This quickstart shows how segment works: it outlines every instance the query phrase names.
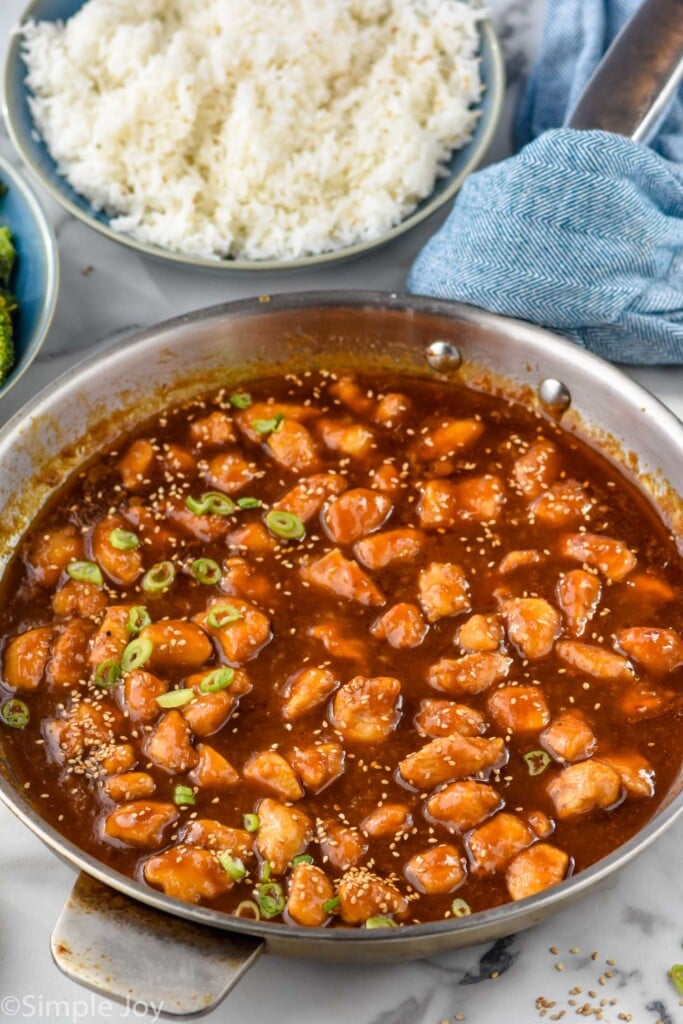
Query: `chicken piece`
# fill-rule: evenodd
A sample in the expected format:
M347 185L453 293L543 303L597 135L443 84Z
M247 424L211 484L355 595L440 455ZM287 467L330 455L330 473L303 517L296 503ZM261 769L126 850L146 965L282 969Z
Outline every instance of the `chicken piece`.
M127 450L119 460L117 466L124 488L128 491L135 492L144 488L150 481L155 467L156 453L151 441L144 439L138 439L130 444Z
M568 572L561 577L557 584L556 592L559 605L565 617L569 632L575 637L580 637L584 634L586 627L597 611L601 596L601 585L597 576L582 569L576 569Z
M396 428L404 422L412 407L411 401L405 394L390 392L378 399L373 415L374 421L388 429Z
M167 850L151 857L144 864L144 876L147 883L160 889L168 896L193 904L220 896L232 888L234 881L213 854L203 849L181 846L173 846Z
M245 558L236 556L227 559L223 566L223 574L220 585L221 591L262 605L267 606L273 598L275 592L271 581L268 576L261 572Z
M570 862L567 854L558 848L546 843L539 843L518 853L508 865L505 878L507 889L512 900L524 899L559 883L566 877Z
M342 544L351 544L378 529L386 520L392 509L391 499L385 494L365 488L355 488L344 492L329 503L322 516L323 522L329 534L335 542Z
M523 813L523 817L537 837L543 839L548 838L555 830L555 822L542 811L534 809Z
M409 883L420 892L430 894L443 894L452 892L464 882L466 875L466 869L457 849L449 844L439 844L411 857L404 866L404 873Z
M278 464L293 473L299 474L315 472L319 468L320 460L316 444L313 437L306 427L296 421L285 419L276 430L267 436L266 450Z
M293 421L299 423L304 423L319 417L319 411L314 406L282 402L272 402L255 402L249 407L236 413L234 418L243 434L252 442L261 443L264 439L264 435L253 425L262 421L277 420Z
M50 655L54 631L51 627L36 627L10 639L6 645L3 654L3 681L14 690L29 691L37 689L43 679Z
M413 604L402 602L393 606L375 621L370 628L371 635L378 639L386 640L390 646L396 649L413 648L421 644L428 630L428 626L424 621L418 607Z
M339 681L333 673L328 669L316 667L308 667L298 672L288 680L284 693L285 700L282 711L285 721L294 721L321 706L339 685Z
M188 448L174 443L162 443L161 460L167 482L185 479L195 474L197 468L194 456Z
M309 635L321 641L328 654L335 658L342 658L352 660L365 665L368 657L368 645L367 641L358 637L347 631L335 620L324 620L309 628Z
M637 798L648 798L654 796L655 790L655 772L648 760L637 753L622 753L600 757L602 762L615 770L620 777L622 784L628 795Z
M435 793L426 801L425 808L426 814L431 821L442 826L452 833L464 833L476 826L502 807L503 800L493 787L484 783L470 780L453 782Z
M545 439L538 439L524 454L517 458L513 466L513 478L517 487L528 500L535 499L554 483L560 474L561 468L561 461L559 451L553 443Z
M156 671L193 671L204 665L213 656L213 647L205 632L198 625L179 619L169 619L153 623L143 628L139 635L140 640L152 643L152 651L146 664L149 669Z
M550 713L543 692L536 686L508 686L497 690L488 698L487 705L489 716L498 730L513 733L532 733L541 731L550 722Z
M444 658L430 667L428 675L429 684L435 689L453 696L479 693L508 677L512 659L497 652L475 652L456 659Z
M661 605L674 601L676 597L676 590L665 580L649 572L631 575L625 582L625 586L632 596L636 596L636 606L641 609L644 607L656 609Z
M119 663L124 650L132 638L128 628L129 615L134 606L129 603L119 605L111 605L107 608L98 630L91 643L89 655L89 662L91 667L95 668L103 662L110 660Z
M114 735L111 726L111 717L100 705L91 703L87 700L83 700L68 712L67 717L49 719L43 728L50 759L59 765L69 761L84 760L84 754L108 749L114 741Z
M402 804L383 804L367 815L360 825L361 830L371 838L400 837L409 831L413 825L413 818L408 807Z
M466 737L455 734L450 736L436 738L418 750L399 761L400 774L407 783L420 790L433 788L439 784L482 774L493 768L505 764L507 753L503 740L499 738Z
M180 838L182 842L187 845L203 848L218 853L226 852L233 857L237 857L245 861L254 855L255 837L245 830L228 826L219 821L205 818L193 819L183 827Z
M370 569L380 569L396 563L410 562L416 559L424 545L425 537L422 532L413 528L407 527L377 533L359 540L354 547L354 554L363 565Z
M323 925L330 915L324 905L334 898L334 886L323 870L314 865L303 862L295 866L291 875L286 909L289 916L296 924L307 927L318 927Z
M597 745L597 740L590 726L580 711L567 711L555 718L545 730L540 737L543 746L557 761L569 763L586 759L594 753Z
M26 561L31 571L32 578L42 587L51 589L56 586L62 573L71 561L80 560L84 557L83 537L78 529L70 524L60 528L49 529L41 532L33 543L26 557Z
M156 787L154 780L147 772L126 772L108 778L103 786L107 795L116 802L125 802L139 800L152 795Z
M198 743L196 748L199 756L199 760L189 776L191 782L201 788L208 788L222 791L232 789L240 783L240 775L227 759L212 747L207 744Z
M634 672L628 660L623 657L596 645L588 644L575 641L559 641L556 645L556 653L560 660L576 671L604 681L623 682L630 682L634 680Z
M505 500L505 490L502 480L497 476L488 474L483 476L473 476L457 482L450 480L436 479L427 481L423 486L422 493L417 509L421 527L427 529L451 529L461 523L474 522L491 522L498 518Z
M52 606L55 614L61 617L76 616L95 619L103 612L107 605L107 597L100 588L93 584L69 579L52 597Z
M430 624L447 617L470 611L471 607L469 585L463 569L457 565L445 562L432 562L419 573L419 601L426 618Z
M256 843L260 856L271 865L272 872L279 876L286 872L292 858L304 852L310 841L312 833L310 820L302 811L285 805L273 799L265 798L258 805L259 826Z
M316 794L322 791L344 772L345 752L339 744L334 742L324 742L311 745L303 748L294 747L288 756L288 760L303 782L308 791Z
M523 657L531 660L545 657L552 651L555 640L559 634L561 626L561 617L558 611L543 598L513 598L504 601L501 608L508 635Z
M622 796L622 783L619 773L606 763L595 759L589 759L566 767L557 775L550 780L547 791L553 803L557 817L562 820L587 813L597 809L610 809L618 803Z
M184 499L171 497L158 504L159 514L167 522L171 524L186 536L200 540L205 543L217 542L226 536L233 524L227 516L212 513L198 514L187 507Z
M402 479L400 471L392 460L387 459L378 466L372 470L369 481L373 489L381 491L395 498L400 492L402 484Z
M262 522L249 522L231 532L226 539L227 547L234 550L239 550L254 556L259 556L273 552L278 546L277 538L272 535Z
M210 484L217 489L227 494L232 494L238 492L259 476L257 467L252 463L246 461L239 452L234 451L220 454L215 456L208 463L207 478Z
M333 473L319 473L307 477L290 490L274 503L273 508L295 514L304 524L319 513L325 503L329 498L341 494L348 486L348 482L343 476Z
M485 428L481 420L475 418L459 419L443 415L435 415L424 422L417 432L417 438L409 450L409 457L418 462L428 463L447 459L452 456L458 455L474 446L484 432Z
M137 579L142 569L142 557L138 547L122 550L118 549L112 541L112 533L116 530L129 532L129 525L121 515L110 515L99 521L93 529L91 540L93 557L106 576L116 584L130 587Z
M377 586L355 561L346 558L339 549L333 549L317 559L302 559L300 567L300 575L305 582L316 586L346 600L353 601L365 606L375 606L382 605L386 599Z
M351 870L345 874L339 884L337 893L340 900L339 912L342 920L348 925L359 925L376 916L405 916L409 908L408 900L392 886L366 869L361 868Z
M174 708L165 714L146 740L145 751L150 760L160 767L172 774L184 772L198 764L199 756L192 746L190 730L182 714Z
M555 528L567 528L578 525L588 517L595 502L577 480L567 479L556 483L551 486L531 502L530 510L536 523Z
M198 419L190 424L189 433L191 441L195 444L205 447L220 447L236 441L235 427L231 418L225 411L214 411L208 415Z
M495 614L474 614L460 628L458 635L458 642L461 648L469 652L491 652L499 650L503 637L503 630L499 617Z
M467 841L467 845L471 860L473 873L480 876L494 874L505 869L514 856L534 842L536 837L520 817L501 811L470 834Z
M672 690L667 690L650 685L638 684L627 688L620 693L619 702L619 708L620 712L628 722L633 723L657 718L667 710L676 697L676 693Z
M47 678L54 686L74 686L87 677L88 649L95 627L89 619L73 618L66 623L52 646L52 654L47 667Z
M156 698L167 692L168 684L163 680L144 670L136 670L126 675L123 687L123 698L125 707L131 721L147 724L152 722L159 716L160 708Z
M254 754L248 759L243 768L243 775L246 780L260 787L269 791L274 795L284 801L293 802L304 797L304 790L296 773L289 763L275 750L269 749Z
M637 558L622 541L589 532L563 535L560 540L559 551L564 557L576 560L598 570L609 580L616 582L623 580L636 566Z
M177 538L174 532L167 529L165 524L161 522L157 508L153 511L143 506L140 498L134 498L126 509L122 513L127 522L132 526L139 537L141 542L141 549L144 553L144 557L152 562L157 562L169 559L177 546Z
M107 746L105 756L101 758L101 767L105 774L112 775L128 772L132 770L137 764L137 758L135 750L131 744L127 743L119 743Z
M507 575L529 566L541 564L545 559L544 553L535 549L518 549L510 551L503 557L498 565L497 570L501 575Z
M343 825L333 819L327 819L319 823L318 834L323 863L328 863L336 870L345 871L360 864L367 854L367 843L358 830Z
M350 411L360 416L365 416L371 414L375 406L374 394L361 387L353 377L343 376L329 386L329 394L339 401L335 404L341 403L347 406Z
M232 664L241 664L254 658L272 637L270 619L253 603L234 597L227 598L219 597L210 601L205 611L195 616L195 622L217 639L227 661Z
M672 672L683 665L683 636L671 629L651 627L632 627L617 631L616 638L619 648L651 672L664 674Z
M241 697L250 692L253 687L244 670L236 669L229 687L216 692L204 693L201 689L201 684L210 673L205 672L190 676L185 681L185 687L194 689L195 699L183 707L182 713L194 735L205 738L219 731L226 723L237 708Z
M138 800L118 806L108 814L104 823L104 832L106 836L116 839L129 846L145 848L153 848L161 845L164 831L178 819L178 810L173 804L146 800Z
M387 739L399 721L401 706L400 696L401 688L400 682L392 677L367 677L358 675L352 679L338 690L333 700L331 722L342 734L347 742L356 743L378 743Z
M375 446L375 435L366 425L343 422L329 418L321 418L316 425L317 432L326 447L345 456L364 458Z
M448 736L456 733L465 736L476 736L482 734L486 728L486 723L482 715L475 709L451 701L434 698L426 698L421 701L419 710L414 720L415 727L421 735L434 738L442 736Z

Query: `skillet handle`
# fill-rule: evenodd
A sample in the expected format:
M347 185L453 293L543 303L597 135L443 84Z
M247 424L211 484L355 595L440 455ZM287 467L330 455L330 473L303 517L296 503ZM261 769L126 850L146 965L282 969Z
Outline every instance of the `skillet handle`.
M160 1015L173 1018L208 1013L224 998L264 949L263 940L198 925L153 909L123 895L81 872L55 926L51 941L51 952L56 964L69 978L107 997L124 1003L138 1012L144 1007L156 1018Z

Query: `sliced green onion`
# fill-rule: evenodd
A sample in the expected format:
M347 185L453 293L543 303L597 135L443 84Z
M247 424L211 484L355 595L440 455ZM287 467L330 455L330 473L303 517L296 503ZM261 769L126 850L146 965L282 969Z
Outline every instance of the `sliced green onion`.
M174 790L174 803L179 806L194 805L196 801L194 792L192 788L184 785L177 785Z
M282 913L285 907L285 900L282 888L277 882L264 882L258 886L257 893L258 905L263 916L268 919L272 918Z
M302 855L295 856L292 860L292 866L295 867L301 864L313 864L314 862L313 857L307 854L300 854Z
M221 865L226 872L234 881L239 882L246 876L247 872L243 862L240 858L233 858L227 851L219 854L218 858Z
M365 929L371 929L388 928L397 927L396 922L390 917L379 915L367 919L365 923Z
M116 528L111 531L109 538L111 544L115 549L123 551L130 550L137 548L140 543L139 539L135 533L118 528Z
M252 399L250 394L246 392L235 392L229 396L229 401L232 406L239 409L245 409L250 407L252 403Z
M228 687L232 684L234 677L234 670L228 667L225 667L215 670L207 674L202 680L199 686L201 692L206 694L218 692Z
M144 666L149 660L153 652L153 645L150 639L139 636L128 644L124 650L121 659L121 667L124 672L128 672L136 670Z
M323 903L323 909L325 913L330 914L336 911L340 907L341 901L339 896L336 896Z
M305 535L305 528L303 523L299 517L292 513L278 510L270 510L265 517L265 523L271 532L281 538L297 540L302 539Z
M668 974L672 981L676 989L680 995L683 995L683 964L677 964L672 966L668 972Z
M271 876L271 865L269 861L263 861L260 868L259 877L262 882L268 882Z
M66 567L67 574L75 581L91 583L97 586L102 586L104 581L101 570L96 563L88 561L80 561L76 560L69 563Z
M548 753L542 750L534 750L525 754L524 757L530 776L536 776L541 774L551 763L551 759Z
M242 613L231 604L221 604L219 605L214 605L207 617L207 623L210 628L217 629L221 629L227 625L243 618Z
M220 582L222 575L222 571L218 563L211 559L207 558L200 558L193 561L190 568L192 576L200 583L206 585L215 585Z
M142 590L149 594L160 594L168 590L174 581L176 573L175 567L171 561L163 561L156 564L149 569L142 578L141 584Z
M198 499L189 495L186 499L185 504L189 511L196 515L202 515L213 514L223 516L231 515L235 510L235 504L229 497L221 492L215 491L203 493Z
M243 823L246 831L252 833L258 830L260 823L258 815L254 813L248 813L243 815Z
M100 663L97 668L93 677L93 683L100 688L108 690L113 689L118 683L122 676L121 668L115 660L110 659Z
M195 695L194 691L188 688L172 690L155 698L158 705L164 709L169 709L181 707L189 703L194 699Z
M6 725L12 728L19 729L23 729L27 726L30 719L30 714L28 706L22 701L16 698L12 698L4 703L0 709L0 716Z
M142 605L131 607L126 624L126 629L129 634L136 635L147 626L151 624L152 620L146 608Z
M261 506L261 502L258 498L247 496L237 499L237 504L240 509L248 509L257 508Z
M234 913L235 916L249 918L255 920L260 920L260 911L258 905L252 900L245 900L239 903Z
M456 917L462 917L470 915L472 912L470 905L462 898L455 898L451 905L451 912Z
M284 420L284 414L280 413L276 413L272 418L251 420L251 425L256 432L262 435L270 434L276 431Z

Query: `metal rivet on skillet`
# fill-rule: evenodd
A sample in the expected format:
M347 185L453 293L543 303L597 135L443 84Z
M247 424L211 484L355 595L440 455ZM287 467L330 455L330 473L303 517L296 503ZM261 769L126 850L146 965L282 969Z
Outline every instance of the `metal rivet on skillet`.
M566 385L562 382L553 378L546 378L541 383L539 387L539 395L542 403L547 407L554 410L564 410L568 408L571 402L571 395Z
M451 342L444 340L435 340L428 345L426 351L426 359L431 368L438 371L450 371L458 369L462 363L462 357L458 348Z

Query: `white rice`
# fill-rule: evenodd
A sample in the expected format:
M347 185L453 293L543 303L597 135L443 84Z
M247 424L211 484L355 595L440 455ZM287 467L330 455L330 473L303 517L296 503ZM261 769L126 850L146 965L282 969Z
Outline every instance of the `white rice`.
M481 12L458 0L106 0L90 0L67 23L35 22L25 27L23 51L34 119L62 175L96 208L110 215L113 229L166 249L202 257L291 258L338 249L383 235L430 194L451 153L471 139L481 92L477 53Z

